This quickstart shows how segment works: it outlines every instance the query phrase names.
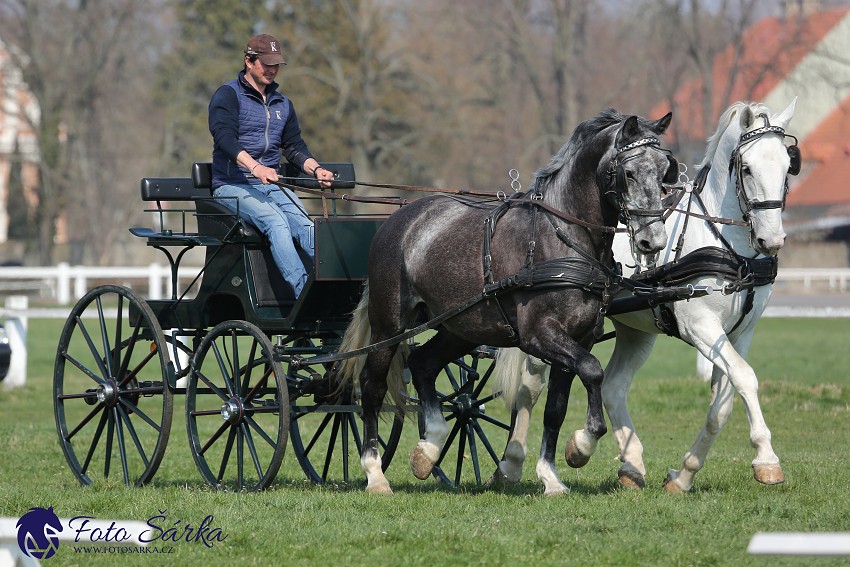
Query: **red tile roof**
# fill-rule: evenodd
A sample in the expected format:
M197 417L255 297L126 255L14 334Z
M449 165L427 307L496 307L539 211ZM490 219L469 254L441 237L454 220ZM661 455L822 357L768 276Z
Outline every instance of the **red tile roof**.
M712 75L714 93L722 93L729 89L729 96L726 100L716 95L712 115L717 117L734 101L762 101L780 83L850 10L844 7L808 15L803 21L797 18L769 18L759 21L745 33L742 53L737 60L731 45L716 57ZM801 176L790 180L791 190L788 200L788 207L819 207L823 210L831 211L850 209L850 102L849 97L834 108L832 112L800 142L803 159L803 170ZM674 96L676 108L678 134L684 138L704 141L709 133L705 133L701 119L681 120L683 116L697 117L702 116L703 80L697 79L685 83ZM657 105L648 115L659 116L670 110L670 106L666 101ZM732 86L728 84L728 77L734 77Z
M763 19L752 26L744 35L742 53L737 57L731 44L716 57L712 73L713 89L716 94L729 90L728 77L735 77L727 99L716 95L712 115L718 117L734 101L761 101L776 87L848 12L850 8L840 8L811 14L804 19L775 17ZM677 116L701 117L704 80L696 79L684 84L674 96ZM710 132L706 133L700 120L679 120L677 126L679 135L696 140L704 140ZM649 116L659 116L671 110L667 101L659 104L650 112Z

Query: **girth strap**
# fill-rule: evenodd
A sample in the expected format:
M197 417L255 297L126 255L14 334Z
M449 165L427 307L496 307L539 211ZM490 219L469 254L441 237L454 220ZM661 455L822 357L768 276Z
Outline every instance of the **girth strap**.
M542 290L567 287L583 289L603 297L610 284L608 274L597 264L580 257L566 257L538 262L532 267L525 267L514 275L485 285L484 290L485 297L503 293L518 287L533 286L535 292Z

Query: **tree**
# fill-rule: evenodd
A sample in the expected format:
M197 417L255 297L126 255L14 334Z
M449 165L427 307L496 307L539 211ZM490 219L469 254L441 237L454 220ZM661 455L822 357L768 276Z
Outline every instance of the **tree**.
M157 96L165 115L161 146L161 172L177 176L187 176L191 162L211 160L212 138L208 129L208 104L215 90L224 83L233 79L242 67L243 56L248 39L258 33L269 32L263 22L268 22L274 3L261 0L248 0L237 2L230 0L171 0L175 23L172 30L173 42L158 62Z
M314 2L307 0L285 2L286 7L274 21L279 24L289 63L282 81L284 91L294 99L308 143L316 154L324 159L353 161L359 178L376 182L378 174L385 181L398 179L423 180L428 174L423 149L431 145L427 133L419 129L420 119L430 108L427 95L433 87L423 77L414 72L413 55L415 51L406 34L409 25L403 5L395 5L377 0L338 0L334 2Z
M0 9L0 35L16 48L10 50L39 106L41 118L34 124L40 153L38 198L35 213L36 234L26 242L26 262L45 265L53 262L57 224L63 218L78 246L72 257L83 260L86 249L97 248L88 261L106 261L109 240L118 232L117 223L123 222L125 232L127 192L137 188L138 176L124 177L132 168L133 149L126 142L142 133L147 122L138 123L148 110L132 90L138 86L132 80L146 56L144 8L152 4L138 0L117 0L105 3L82 0L75 2L60 0L8 0Z

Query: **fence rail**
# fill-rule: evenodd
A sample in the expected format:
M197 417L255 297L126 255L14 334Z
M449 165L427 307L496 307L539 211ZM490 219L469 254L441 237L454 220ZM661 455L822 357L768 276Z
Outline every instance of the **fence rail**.
M71 266L65 262L52 267L0 267L0 295L24 295L35 296L60 305L68 305L77 300L95 286L105 283L115 283L128 286L142 293L146 299L161 299L170 297L172 293L171 270L169 266L156 263L138 267L105 267ZM178 271L177 295L199 274L201 267L180 267Z
M172 292L171 271L169 266L156 263L138 267L103 267L71 266L65 262L51 267L0 267L0 296L21 295L36 297L61 306L68 305L80 298L91 288L104 283L117 283L135 289L147 299L161 299L170 297ZM847 293L850 280L850 268L784 268L779 270L777 280L777 292L788 289L809 292L816 291L840 293ZM190 266L180 268L178 272L178 296L200 272L200 267Z
M848 288L848 281L850 281L850 269L840 268L786 268L778 270L777 283L783 285L794 285L801 286L805 291L818 290L824 290L832 292L846 292Z

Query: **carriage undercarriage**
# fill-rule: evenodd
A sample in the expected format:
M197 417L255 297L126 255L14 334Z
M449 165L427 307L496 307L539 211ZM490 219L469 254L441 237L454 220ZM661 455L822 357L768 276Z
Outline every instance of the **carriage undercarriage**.
M130 229L166 255L171 265L173 296L165 300L144 300L129 288L110 284L93 289L74 306L60 338L54 373L54 407L59 440L71 470L83 485L119 478L127 486L150 483L163 459L169 441L176 395L185 395L185 422L191 453L204 481L212 487L236 491L262 490L273 484L289 444L307 478L314 483L350 483L362 448L358 391L353 385L340 386L333 376L333 361L366 276L368 245L384 217L321 216L316 218L316 262L303 293L295 299L272 264L266 243L254 228L210 199L207 164L195 164L192 179L142 179L142 199L156 203L160 229ZM512 416L488 389L495 349L482 346L444 369L439 388L440 405L451 430L432 475L452 487L467 482L481 487L500 462L513 425ZM611 303L610 312L624 312L708 292L691 288L644 286ZM195 247L206 248L206 260L198 285L177 296L177 272L184 254ZM392 463L406 421L391 407L386 407L387 432L379 439L383 469ZM339 187L353 186L353 169L346 164L326 164L342 173ZM167 209L162 202L195 202L192 209ZM419 401L411 395L406 409L416 417ZM197 231L186 230L192 216L197 220ZM422 435L422 418L416 418ZM177 215L176 223L164 219Z

